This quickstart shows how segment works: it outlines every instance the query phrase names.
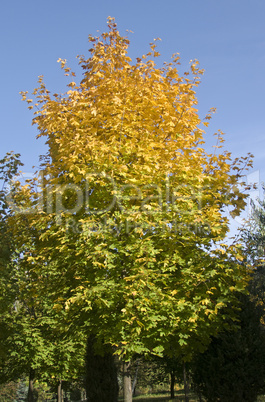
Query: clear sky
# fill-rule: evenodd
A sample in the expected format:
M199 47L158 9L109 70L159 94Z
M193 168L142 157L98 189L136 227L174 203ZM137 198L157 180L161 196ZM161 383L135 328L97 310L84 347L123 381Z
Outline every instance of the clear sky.
M160 37L159 48L161 55L161 62L170 60L171 55L176 52L180 53L183 71L188 68L190 59L198 59L205 72L198 94L200 114L202 118L211 107L216 107L217 111L207 131L207 139L219 128L227 134L225 148L237 156L252 152L255 156L255 163L252 172L259 170L261 179L265 181L265 42L265 0L114 0L108 1L70 0L14 0L3 0L0 7L1 53L0 69L1 73L1 147L0 158L9 150L21 153L26 172L33 171L32 165L38 165L38 155L46 152L44 141L35 139L37 129L31 126L32 113L21 99L19 92L27 90L31 92L36 87L39 74L44 76L44 80L51 92L65 92L67 82L57 62L58 58L67 59L69 66L78 71L76 56L81 54L88 55L89 45L87 39L89 34L95 35L106 30L106 21L108 16L115 17L120 32L126 36L126 29L132 30L135 34L130 34L131 45L128 54L134 59L148 51L149 44L155 37Z

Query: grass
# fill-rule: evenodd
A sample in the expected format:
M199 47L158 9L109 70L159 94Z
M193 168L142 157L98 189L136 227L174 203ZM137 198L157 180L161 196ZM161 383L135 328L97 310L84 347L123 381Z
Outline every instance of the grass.
M171 399L169 395L165 395L165 393L161 393L144 395L140 395L133 398L133 401L138 402L164 402L168 401L181 402L185 401L185 397L184 390L177 390L179 391L175 391L175 398ZM189 396L189 401L192 402L197 402L200 400L194 394L190 393Z
M175 402L181 402L185 401L185 397L184 390L178 390L180 391L175 391L175 398L170 400L170 396L165 396L165 394L161 394L141 395L133 398L133 401L138 402L164 402L168 401ZM199 398L195 395L191 393L189 395L189 401L192 402L198 402ZM257 400L257 402L265 402L265 395L263 396L259 396Z

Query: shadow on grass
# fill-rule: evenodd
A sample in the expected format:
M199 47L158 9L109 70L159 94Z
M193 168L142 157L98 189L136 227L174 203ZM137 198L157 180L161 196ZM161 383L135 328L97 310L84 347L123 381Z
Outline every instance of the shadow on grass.
M185 401L185 395L184 390L177 390L179 391L175 391L175 398L171 399L169 395L163 395L162 393L156 394L144 395L140 395L136 397L133 398L133 401L138 402L164 402L168 401L181 402ZM190 393L189 397L189 401L191 402L195 402L199 401L199 398L195 395L191 393Z

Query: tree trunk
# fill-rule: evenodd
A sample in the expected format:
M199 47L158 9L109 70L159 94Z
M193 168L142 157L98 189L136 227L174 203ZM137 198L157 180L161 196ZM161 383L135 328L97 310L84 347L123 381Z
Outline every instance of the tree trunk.
M136 368L133 381L132 386L132 395L135 396L135 393L137 381L139 366L140 361L138 358Z
M34 375L35 377L35 371L32 369L30 369L29 378L28 396L28 402L34 402L33 387Z
M174 394L175 378L175 372L173 371L171 371L170 376L170 391L171 399L174 399L175 395Z
M112 348L108 345L101 344L102 349L102 354L100 354L95 350L96 338L94 335L90 335L87 342L86 361L85 384L87 399L93 402L118 402L118 394L119 390L117 378L117 370Z
M57 391L57 402L63 402L62 393L62 380L60 380L58 384Z
M132 387L131 383L130 366L130 362L123 362L123 392L124 402L132 402Z
M185 402L189 402L189 386L187 376L186 369L186 365L184 361L183 364L183 376L184 384L185 398Z

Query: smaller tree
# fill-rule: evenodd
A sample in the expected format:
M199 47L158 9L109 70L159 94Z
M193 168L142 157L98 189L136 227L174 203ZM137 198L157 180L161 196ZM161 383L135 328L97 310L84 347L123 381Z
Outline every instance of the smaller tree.
M23 165L20 160L20 155L9 151L0 162L0 312L1 318L4 318L3 314L7 311L12 303L10 299L14 296L14 292L12 292L12 287L7 286L7 281L10 281L11 260L12 252L14 249L13 239L8 230L8 219L10 212L6 199L8 192L8 186L12 178L17 174L19 167ZM0 356L3 351L0 346ZM1 324L3 330L3 321Z
M261 311L246 295L240 295L241 307L239 312L237 330L228 330L221 332L218 336L213 338L211 343L205 352L197 356L193 363L192 378L196 389L210 402L220 401L225 402L253 402L257 400L257 396L264 390L265 378L265 335L260 323Z
M9 189L9 184L13 177L17 174L19 167L23 165L20 160L20 155L9 151L0 161L0 225L0 329L0 372L1 370L0 383L8 379L3 374L3 368L5 367L8 356L6 340L12 331L9 321L11 315L14 309L14 304L17 292L16 284L13 275L14 266L12 263L12 256L15 247L14 244L13 239L9 231L8 220L10 213L6 199Z
M264 305L265 299L265 200L260 200L259 198L257 206L252 202L252 213L250 218L248 227L243 231L243 238L245 242L246 248L246 258L253 268L252 274L252 278L249 285L249 289L252 296L258 304ZM265 193L265 186L263 189Z
M52 288L48 286L46 270L48 263L44 259L38 258L37 246L41 243L40 234L35 227L30 227L28 214L20 214L13 210L11 201L18 195L25 206L28 201L26 185L25 191L19 192L20 186L19 181L14 180L21 165L18 154L10 152L0 161L0 182L2 186L0 193L0 326L0 383L16 380L25 375L29 376L28 401L34 401L33 384L35 379L47 380L52 385L52 381L70 380L79 376L83 368L85 349L85 336L75 330L73 335L72 326L67 317L65 312L55 296Z

